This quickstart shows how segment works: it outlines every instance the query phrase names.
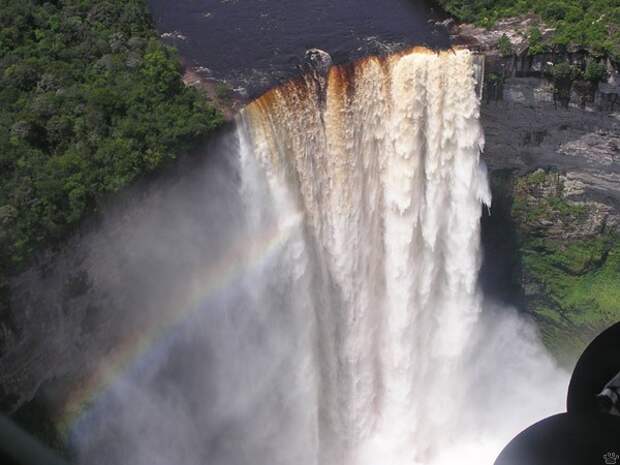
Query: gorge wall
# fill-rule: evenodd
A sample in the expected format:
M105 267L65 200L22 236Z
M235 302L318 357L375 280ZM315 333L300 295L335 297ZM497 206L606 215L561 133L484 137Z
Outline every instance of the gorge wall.
M561 362L570 367L586 344L599 332L620 318L620 283L618 226L620 222L620 106L620 83L616 66L607 61L607 77L604 82L571 81L560 86L551 77L554 63L565 62L581 68L591 59L586 51L577 49L563 54L530 55L518 30L528 28L527 20L502 20L494 30L484 30L465 25L456 26L454 40L466 43L486 56L485 93L480 115L487 142L483 157L489 167L491 184L495 201L492 217L483 219L483 234L486 247L487 289L493 295L527 310L537 321L547 345ZM505 34L514 42L514 52L504 57L498 47L498 39Z

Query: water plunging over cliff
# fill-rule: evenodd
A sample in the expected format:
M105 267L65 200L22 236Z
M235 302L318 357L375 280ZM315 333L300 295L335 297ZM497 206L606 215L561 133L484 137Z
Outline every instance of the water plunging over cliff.
M78 238L41 273L34 269L20 277L20 327L30 328L17 358L3 359L3 389L10 393L34 392L41 385L81 465L170 465L490 465L501 448L520 430L546 415L561 411L566 378L558 372L530 325L512 310L492 307L478 291L480 209L490 201L485 171L478 158L483 139L478 119L474 58L468 51L433 53L419 48L383 58L371 58L299 78L262 96L240 114L234 131L222 133L207 149L211 156L187 158L165 179L138 190L106 213L99 228ZM78 277L87 284L78 296L67 296L65 285Z
M269 92L246 108L238 120L245 195L257 222L268 221L288 239L279 263L271 272L282 282L303 289L291 299L308 323L306 374L310 390L314 388L316 416L307 419L316 429L317 464L345 464L480 463L493 459L483 445L496 439L480 436L481 443L464 446L464 438L484 431L483 409L476 396L487 389L476 376L488 367L477 345L481 330L481 298L476 284L480 262L480 220L482 204L491 204L485 169L478 159L484 141L479 121L473 57L467 50L437 53L415 50L384 58L368 58L353 65L332 68L326 76L309 75ZM259 211L264 203L275 213L269 221Z

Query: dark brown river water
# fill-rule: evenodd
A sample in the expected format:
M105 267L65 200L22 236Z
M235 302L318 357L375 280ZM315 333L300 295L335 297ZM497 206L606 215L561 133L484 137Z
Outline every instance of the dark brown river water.
M329 52L337 64L370 54L379 54L398 50L411 45L424 45L435 48L445 48L450 44L445 30L434 23L442 14L431 2L424 0L149 0L154 19L160 32L177 47L190 66L201 68L204 75L217 79L221 79L254 95L297 74L307 48L318 48Z

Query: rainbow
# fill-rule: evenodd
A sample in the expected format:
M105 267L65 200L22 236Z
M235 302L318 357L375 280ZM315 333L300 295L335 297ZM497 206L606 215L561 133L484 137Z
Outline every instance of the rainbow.
M67 436L83 416L92 409L111 387L127 373L131 373L139 363L163 347L167 337L184 322L203 309L208 299L233 286L245 275L259 269L281 250L293 232L302 222L302 214L296 212L283 222L253 237L254 241L234 243L219 259L205 265L205 269L197 275L191 289L187 304L168 311L155 320L125 336L103 360L97 361L97 367L71 391L64 404L56 424L63 435ZM377 62L383 67L409 54L437 54L454 53L454 50L437 52L421 47L414 47L385 57L366 57L347 65L332 66L328 76L330 86L343 94L350 80L347 76L356 68L371 62ZM303 76L267 92L248 106L248 118L256 118L256 125L269 125L269 115L278 93L297 95L306 91Z
M208 299L235 285L243 276L259 270L281 251L302 220L302 215L297 212L281 223L269 228L257 236L253 236L254 240L234 243L216 260L208 264L204 271L197 277L192 285L187 305L164 313L158 320L148 322L148 325L139 328L124 337L104 359L97 362L97 368L73 390L65 402L60 416L57 420L57 426L62 435L67 438L84 415L89 412L123 375L129 373L142 361L161 348L167 336L203 308Z

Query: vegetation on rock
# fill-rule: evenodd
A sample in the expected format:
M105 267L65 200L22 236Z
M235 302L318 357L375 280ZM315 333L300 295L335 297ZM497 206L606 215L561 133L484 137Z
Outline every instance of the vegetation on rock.
M571 363L594 335L620 318L620 237L617 231L607 227L604 214L596 203L579 203L565 199L563 181L557 173L539 170L514 181L512 214L519 234L522 272L521 279L528 308L539 324L544 342L559 360L567 364Z
M503 34L500 38L498 43L498 47L501 55L505 57L505 56L509 56L513 54L514 52L512 45L510 40L506 34Z
M607 70L604 64L596 61L590 60L587 64L585 69L583 73L583 78L587 81L594 83L597 83L603 81L607 78Z
M540 28L534 26L530 28L527 35L528 43L528 55L535 55L540 54L546 51L546 46L543 41L543 37Z
M509 0L440 0L440 4L449 12L461 20L476 23L489 28L500 18L517 16L535 12L549 25L555 29L552 41L552 45L565 47L571 45L579 45L587 47L596 55L607 55L620 60L620 3L616 0L521 0L517 1ZM538 49L540 44L535 37L530 37L531 45Z
M98 198L122 188L140 176L173 159L194 140L207 134L222 122L219 114L196 90L183 86L179 61L174 51L160 42L153 28L144 0L71 0L43 2L34 0L0 0L0 287L7 271L17 268L42 247L63 239L84 216L95 209Z

